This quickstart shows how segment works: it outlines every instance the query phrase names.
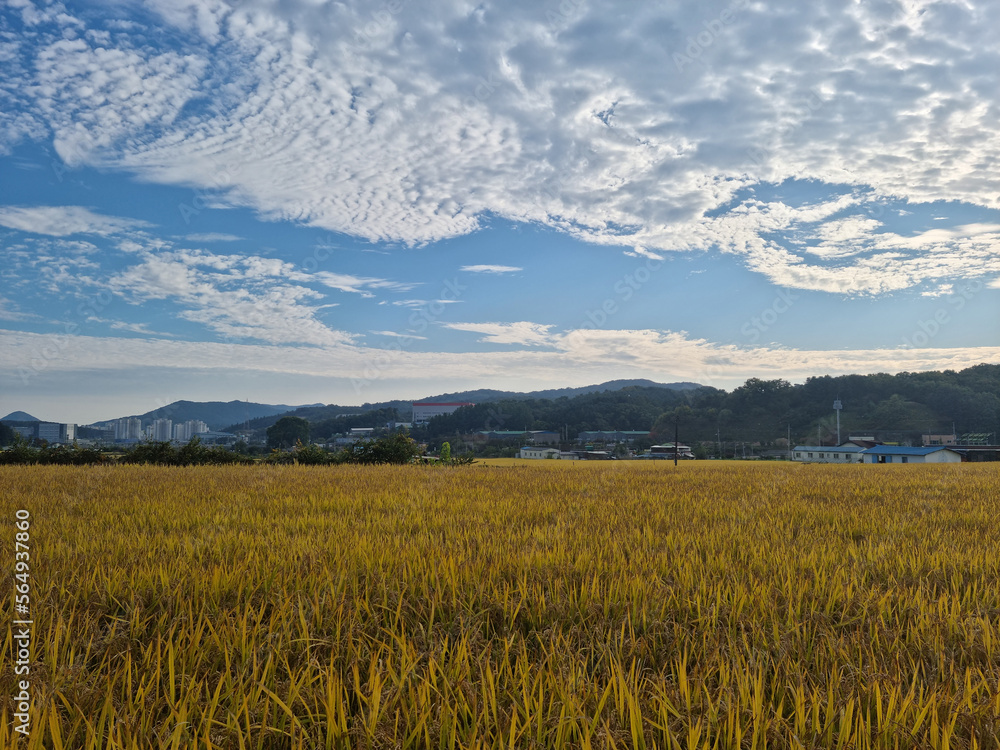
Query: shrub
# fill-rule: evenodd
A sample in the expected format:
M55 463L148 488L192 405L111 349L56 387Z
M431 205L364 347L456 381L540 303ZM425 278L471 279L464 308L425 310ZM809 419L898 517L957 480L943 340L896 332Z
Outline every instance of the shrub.
M361 441L342 452L342 462L360 464L406 464L411 462L419 456L419 449L415 441L405 433L400 432L381 438Z

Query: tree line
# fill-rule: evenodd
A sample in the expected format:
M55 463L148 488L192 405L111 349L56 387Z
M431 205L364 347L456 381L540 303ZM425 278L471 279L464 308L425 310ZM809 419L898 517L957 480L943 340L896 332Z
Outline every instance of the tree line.
M196 436L182 446L166 441L149 441L136 444L117 454L78 445L49 445L33 446L17 435L11 447L0 452L0 465L84 465L107 464L145 464L170 466L221 465L244 465L258 463L254 458L220 446L204 446ZM411 463L420 457L420 449L416 442L404 433L395 434L362 441L338 451L330 451L315 445L299 441L289 450L275 449L259 463L322 465L347 464L375 465ZM444 463L460 463L466 461L452 460Z
M811 377L796 386L786 380L752 378L731 391L708 387L688 390L636 387L569 398L486 402L432 419L425 428L413 430L417 439L432 440L484 430L556 430L573 440L579 432L601 430L651 430L653 440L672 440L675 422L683 432L684 441L725 441L772 442L790 433L794 442L822 441L825 445L836 441L835 399L842 401L841 434L845 440L848 433L881 433L885 439L919 439L919 434L996 433L1000 428L1000 365L982 364L959 371Z

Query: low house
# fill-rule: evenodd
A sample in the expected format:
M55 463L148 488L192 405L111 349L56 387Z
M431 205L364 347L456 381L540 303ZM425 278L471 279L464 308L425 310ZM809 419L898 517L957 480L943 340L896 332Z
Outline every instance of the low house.
M206 432L198 433L195 437L199 438L200 442L205 445L216 445L221 446L232 445L239 439L237 435L232 433L217 431L208 431Z
M802 445L794 447L791 460L806 463L860 463L862 454L866 448L856 445L852 440L838 446L814 446Z
M550 448L542 448L530 446L525 446L520 449L519 458L526 459L542 459L559 458L560 452L558 449Z
M574 451L580 460L611 460L614 458L609 451L593 450L585 450L581 451Z
M958 438L956 434L925 434L921 436L923 446L931 446L940 445L953 446L958 443Z
M865 464L884 463L959 463L963 460L961 454L949 448L938 446L912 447L881 445L866 449L863 453L863 460Z
M675 449L675 444L671 442L665 444L652 446L644 458L657 459L666 459L673 460L675 452L677 453L677 458L682 460L691 459L695 459L690 446L682 444L677 444Z
M866 438L851 438L843 443L839 447L852 445L862 449L874 447L882 444L882 442L874 440L875 439L870 440Z
M968 446L956 447L953 449L962 456L962 460L966 462L1000 462L1000 446L994 445L989 446Z
M471 402L412 402L412 423L417 424L424 424L437 416L450 415L462 407L471 406L476 405Z

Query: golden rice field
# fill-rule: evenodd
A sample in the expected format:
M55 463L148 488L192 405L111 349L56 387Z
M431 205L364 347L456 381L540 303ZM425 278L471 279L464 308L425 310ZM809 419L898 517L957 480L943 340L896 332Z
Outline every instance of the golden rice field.
M998 748L1000 742L1000 468L995 465L885 466L605 462L568 467L542 461L534 465L443 467L0 467L3 554L12 561L15 510L30 510L33 619L31 736L17 742L11 726L15 683L11 627L0 650L0 746L32 748L855 748ZM11 574L0 583L3 619L15 621Z

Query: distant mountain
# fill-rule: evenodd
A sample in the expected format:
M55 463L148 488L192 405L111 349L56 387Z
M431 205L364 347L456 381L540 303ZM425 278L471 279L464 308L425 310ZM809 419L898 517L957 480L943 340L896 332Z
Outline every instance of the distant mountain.
M528 392L515 392L486 389L445 394L420 400L430 402L467 401L475 403L502 400L522 400L570 398L581 395L600 392L617 391L630 387L648 387L683 391L698 389L701 385L693 382L659 383L645 379L620 379L594 385L543 390Z
M626 380L622 379L584 387L554 389L526 392L514 392L490 389L483 389L436 395L416 401L445 402L465 401L480 404L488 402L508 400L526 401L530 400L568 398L595 393L616 392L631 387L664 389L674 391L686 391L701 388L698 383L682 382L665 384L643 379ZM261 431L273 424L282 416L292 416L304 418L314 424L319 422L349 415L356 415L388 409L396 409L400 420L410 421L412 400L394 400L385 402L365 403L360 406L326 405L302 407L284 414L269 414L250 421L248 428ZM232 424L228 428L237 426Z
M303 407L288 405L273 405L240 401L220 402L196 402L181 400L160 408L138 415L129 415L139 417L145 423L156 419L167 418L175 422L184 422L190 420L202 420L213 430L221 430L231 425L238 424L261 417L283 414Z
M289 416L302 418L314 424L327 420L360 415L374 415L388 409L396 409L401 418L409 419L412 401L393 401L373 404L366 403L361 406L321 405L303 406L287 412L262 416L244 423L249 430L263 430L272 425L282 417ZM377 425L373 424L361 423L353 426L380 426L391 418L387 416ZM225 428L229 431L240 428L243 424L232 424Z
M19 422L26 421L30 422L41 421L35 417L23 411L15 411L0 419L0 421L15 421Z

